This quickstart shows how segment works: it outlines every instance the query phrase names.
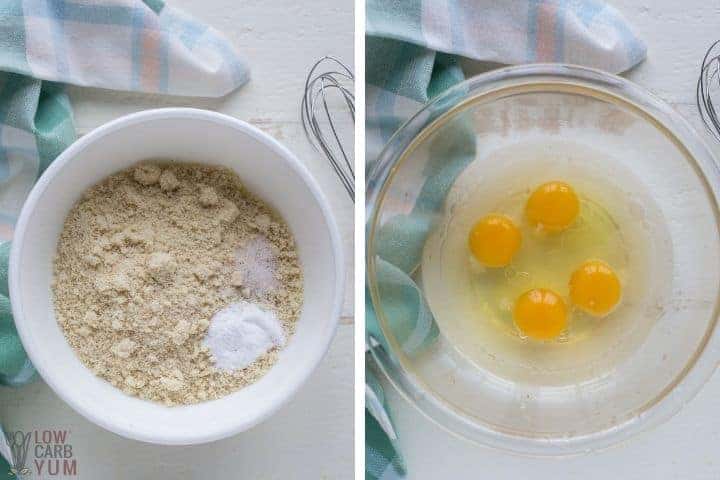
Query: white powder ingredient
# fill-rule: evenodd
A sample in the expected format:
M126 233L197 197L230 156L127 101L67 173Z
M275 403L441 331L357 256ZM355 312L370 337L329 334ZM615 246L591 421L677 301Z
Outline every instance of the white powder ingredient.
M238 274L232 281L235 286L243 286L247 288L251 291L272 291L278 288L278 284L276 275L277 265L277 248L265 238L262 236L253 236L242 245L236 252L236 267ZM259 225L264 225L261 221Z
M228 370L242 369L253 363L257 359L275 346L282 347L285 343L285 336L280 322L274 313L261 309L257 305L246 302L238 302L230 305L213 316L203 345L208 347L217 368Z

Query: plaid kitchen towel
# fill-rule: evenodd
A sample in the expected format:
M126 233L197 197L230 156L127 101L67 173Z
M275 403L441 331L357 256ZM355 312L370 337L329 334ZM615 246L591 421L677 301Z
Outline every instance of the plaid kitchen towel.
M13 325L8 297L7 260L14 222L29 191L39 175L75 138L72 109L62 84L173 95L219 97L243 85L249 79L249 70L230 44L216 31L158 0L0 0L0 384L15 385L28 381L32 376L33 370L25 355Z
M627 70L645 59L646 49L619 12L604 2L590 0L368 0L366 32L366 162L369 173L382 148L397 129L428 100L465 78L457 59L463 57L477 61L505 64L556 62L579 64L617 73ZM431 147L434 157L428 164L427 180L418 199L409 201L405 213L385 222L377 235L376 273L383 306L404 353L412 355L431 343L439 333L411 275L418 264L425 238L432 225L432 220L455 178L474 157L475 148L472 130L460 118L453 138L438 139ZM395 445L395 432L385 409L379 384L375 382L366 389L374 407L366 409L366 479L391 479L404 477L404 463ZM384 348L385 342L378 326L371 301L366 298L368 345L372 348Z

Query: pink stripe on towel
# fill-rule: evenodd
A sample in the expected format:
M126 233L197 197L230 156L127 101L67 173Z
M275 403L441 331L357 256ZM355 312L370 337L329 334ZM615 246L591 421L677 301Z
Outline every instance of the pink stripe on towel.
M556 41L555 36L556 24L555 26L557 15L556 16L557 6L555 2L544 2L539 5L537 17L537 51L536 58L538 62L551 62L555 61L555 55Z

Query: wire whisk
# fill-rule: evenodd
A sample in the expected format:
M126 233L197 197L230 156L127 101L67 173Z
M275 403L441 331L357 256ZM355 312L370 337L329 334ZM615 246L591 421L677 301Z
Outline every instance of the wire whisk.
M716 140L720 141L720 120L716 111L713 96L717 95L720 90L720 39L710 46L703 59L697 84L696 97L696 101L699 113L708 131Z
M353 147L352 136L348 144L344 144L338 132L336 116L339 112L334 112L329 103L329 97L336 94L347 109L354 125L355 118L354 75L348 66L333 56L324 56L315 63L310 70L306 79L304 93L301 104L301 119L303 128L307 137L315 149L327 157L340 181L350 197L354 202L354 186Z

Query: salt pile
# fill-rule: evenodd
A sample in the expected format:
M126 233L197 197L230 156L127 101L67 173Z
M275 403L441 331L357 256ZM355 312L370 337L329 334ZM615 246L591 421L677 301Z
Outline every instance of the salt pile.
M202 343L208 347L215 360L216 367L225 370L233 370L245 368L271 349L276 346L281 348L285 343L285 337L281 323L273 312L266 311L251 303L245 302L238 302L230 305L213 316L205 338Z

